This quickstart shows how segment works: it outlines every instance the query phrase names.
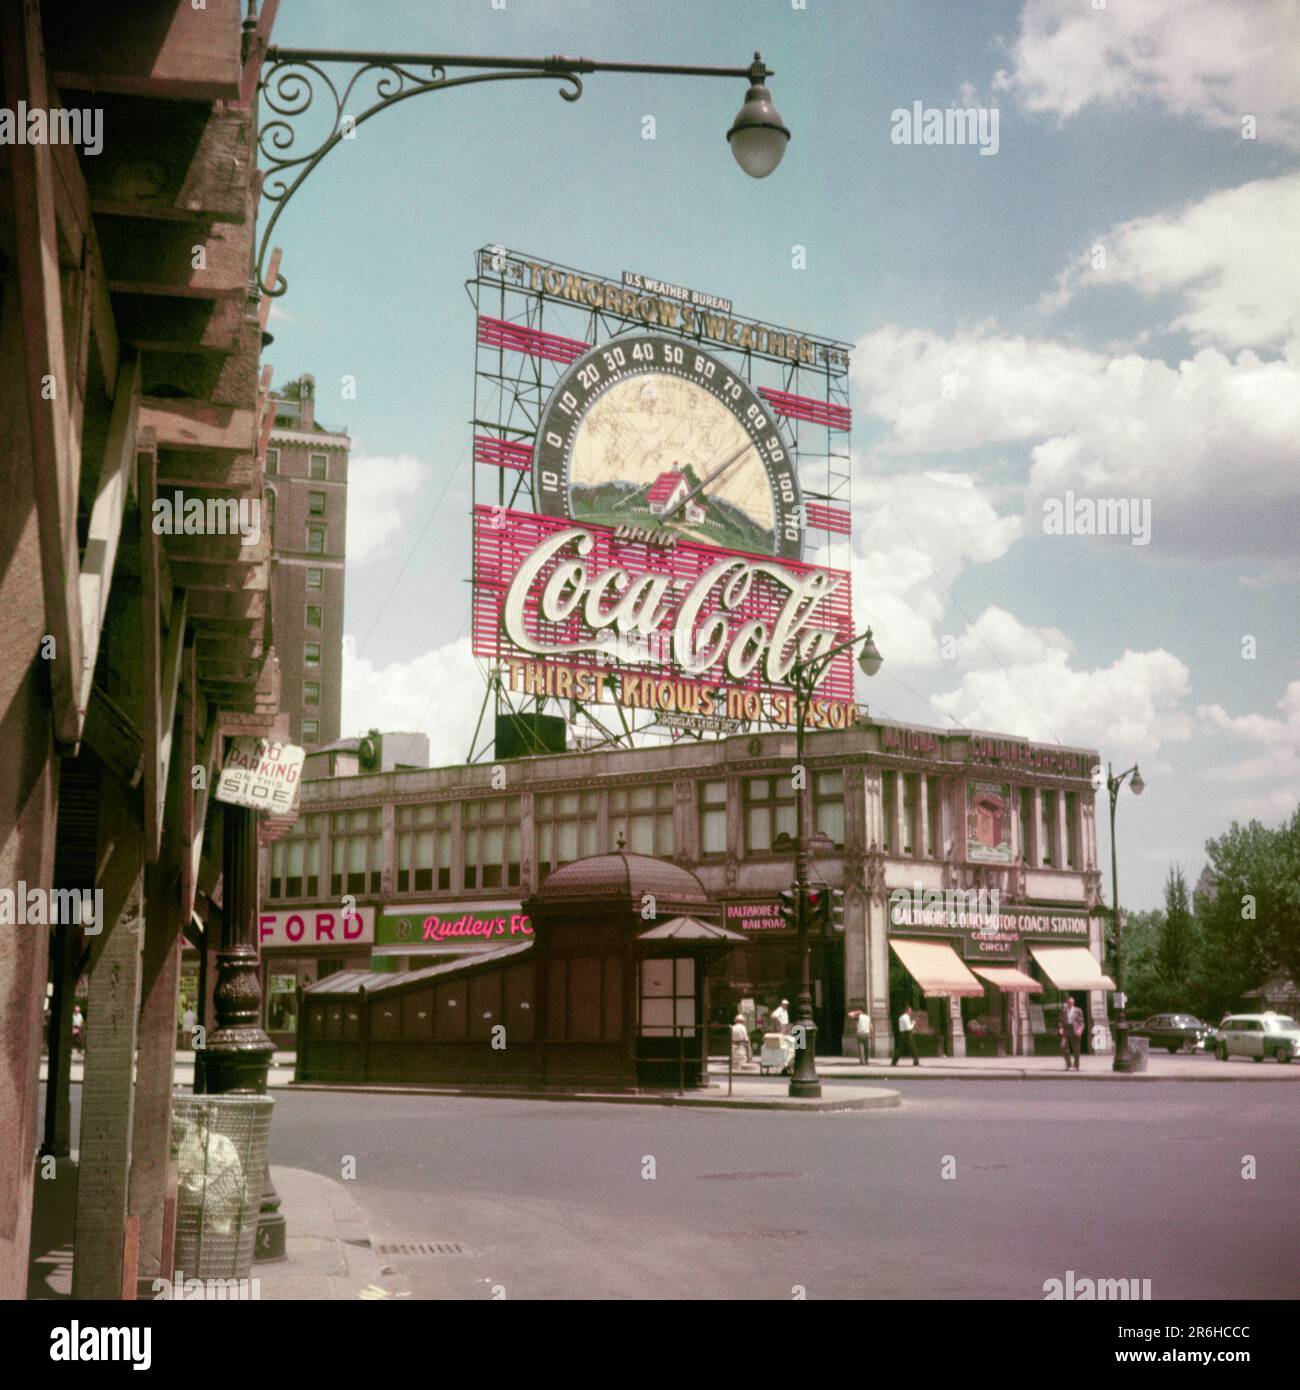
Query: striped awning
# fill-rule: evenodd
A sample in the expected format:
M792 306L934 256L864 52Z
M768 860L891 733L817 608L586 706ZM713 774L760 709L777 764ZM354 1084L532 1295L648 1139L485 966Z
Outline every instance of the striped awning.
M1068 947L1031 946L1030 950L1035 960L1054 986L1062 990L1116 990L1115 982L1103 973L1098 963L1087 948L1078 946Z
M890 946L927 997L958 996L978 997L984 995L984 987L967 968L953 948L945 942L890 938Z
M1032 992L1042 992L1043 986L1028 975L1013 967L1005 966L982 966L976 965L971 967L974 973L989 983L1005 991Z

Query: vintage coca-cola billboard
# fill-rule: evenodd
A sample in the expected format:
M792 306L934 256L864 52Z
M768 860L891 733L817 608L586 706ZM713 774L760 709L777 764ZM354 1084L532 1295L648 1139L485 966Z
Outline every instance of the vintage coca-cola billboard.
M852 638L849 574L784 559L732 552L681 541L667 548L619 534L618 529L481 506L475 509L473 649L478 656L504 663L515 688L531 693L528 682L548 682L542 693L598 701L602 699L700 717L760 717L782 724L794 718L786 678L795 659L811 659ZM852 655L847 651L831 660L818 687L820 700L811 722L835 728L853 721L847 710L834 708L853 701ZM613 690L603 681L606 674L623 677ZM556 670L569 672L568 682L556 681Z

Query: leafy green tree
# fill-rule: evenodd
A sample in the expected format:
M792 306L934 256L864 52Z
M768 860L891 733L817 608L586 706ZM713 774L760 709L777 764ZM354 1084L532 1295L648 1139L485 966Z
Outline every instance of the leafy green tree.
M1206 843L1214 885L1213 891L1197 895L1196 903L1202 938L1194 972L1194 990L1201 1008L1211 1019L1240 1006L1244 998L1274 974L1300 980L1300 809L1287 824L1271 830L1254 820L1244 827L1234 821L1227 833Z
M1161 982L1156 964L1156 949L1164 914L1156 910L1125 912L1122 939L1125 991L1128 998L1127 1012L1130 1019L1140 1020L1167 1007L1164 1001Z
M1158 980L1162 1002L1158 1007L1167 1010L1188 1008L1189 989L1197 953L1197 932L1189 901L1188 886L1181 866L1170 867L1165 888L1165 907L1157 930L1153 953L1153 966Z

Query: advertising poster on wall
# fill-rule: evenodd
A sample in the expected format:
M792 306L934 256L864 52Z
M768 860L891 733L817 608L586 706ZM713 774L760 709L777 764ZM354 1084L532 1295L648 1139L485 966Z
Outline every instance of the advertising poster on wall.
M967 860L971 862L1009 865L1012 861L1011 838L1011 797L1009 784L979 781L967 782Z

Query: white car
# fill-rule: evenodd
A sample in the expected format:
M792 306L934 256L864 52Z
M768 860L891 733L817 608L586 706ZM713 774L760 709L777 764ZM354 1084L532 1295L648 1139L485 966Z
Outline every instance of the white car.
M1273 1013L1230 1015L1219 1024L1214 1049L1220 1061L1225 1061L1232 1056L1249 1056L1259 1063L1271 1055L1284 1064L1300 1053L1300 1026L1291 1017Z

